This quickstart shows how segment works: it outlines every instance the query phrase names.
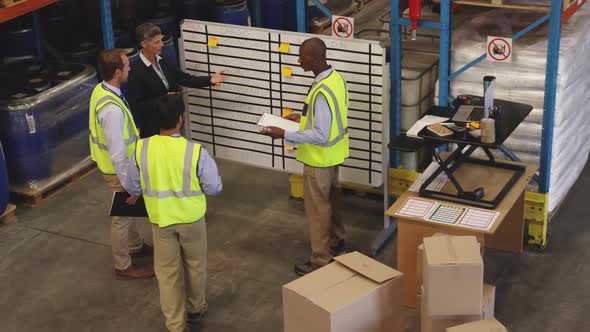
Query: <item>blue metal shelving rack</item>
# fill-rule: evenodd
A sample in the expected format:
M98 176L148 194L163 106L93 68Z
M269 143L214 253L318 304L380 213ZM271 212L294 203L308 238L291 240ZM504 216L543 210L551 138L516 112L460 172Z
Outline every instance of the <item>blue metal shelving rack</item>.
M529 31L548 21L550 26L547 59L542 134L540 167L538 183L538 192L546 195L549 191L551 164L555 107L556 83L558 68L562 12L563 0L552 0L549 14L513 36L513 40L520 38ZM452 0L441 0L440 23L419 22L419 26L440 30L439 95L439 105L446 106L450 103L449 88L450 81L474 65L485 59L486 55L484 54L454 73L450 73L450 65ZM391 23L391 79L390 118L391 138L400 134L401 108L401 36L400 29L402 25L411 25L409 20L400 18L400 0L391 0L391 7L392 18ZM400 167L400 162L398 153L392 154L392 167ZM542 246L546 245L546 226L541 243L536 243ZM506 149L501 150L514 160L515 156Z
M545 195L549 192L553 135L556 91L556 82L558 70L561 25L563 0L552 0L549 14L511 37L515 40L544 23L548 21L550 26L547 59L541 150L540 168L538 180L538 192ZM401 26L411 24L410 19L402 19L400 14L400 0L390 0L391 14L390 34L391 38L390 79L390 138L400 135L401 123ZM485 53L455 73L450 73L450 56L451 44L452 0L441 0L440 22L431 22L419 21L418 26L440 30L439 92L439 105L447 106L451 100L449 93L450 81L486 58ZM305 11L307 4L307 0L297 0L298 31L306 32L306 20ZM397 169L400 165L399 152L391 151L391 166ZM501 151L511 159L516 160L519 159L507 149L502 146ZM316 0L312 1L329 17L330 13ZM546 245L546 225L541 243L536 243L541 246ZM393 230L386 232L391 235Z

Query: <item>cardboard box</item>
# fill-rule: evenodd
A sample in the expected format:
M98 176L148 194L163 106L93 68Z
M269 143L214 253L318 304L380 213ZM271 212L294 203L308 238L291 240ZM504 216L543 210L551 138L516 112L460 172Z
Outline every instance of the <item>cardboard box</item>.
M424 246L425 245L421 244L418 246L417 257L417 261L416 288L417 294L420 294L423 283L423 277L424 265L425 265L423 257L423 252ZM436 233L432 236L452 236L442 233ZM477 243L480 244L480 252L483 257L483 248L479 242ZM416 307L419 308L419 306Z
M283 286L284 332L356 332L360 331L375 332L395 332L401 330L401 305L402 273L357 252L353 252L336 258L337 261Z
M499 322L495 319L487 319L460 325L458 326L447 328L445 332L508 332L508 330Z
M428 302L427 313L432 316L473 315L479 315L481 311L483 286L483 263L478 242L474 236L441 236L424 238L424 289L428 296Z
M492 319L494 316L495 294L495 287L487 284L483 286L483 300L480 315L464 315L442 316L431 316L426 313L426 303L427 299L423 289L423 293L418 295L418 303L420 310L419 315L420 329L417 331L426 332L445 332L445 329L462 324L476 321L484 319Z
M417 257L417 265L416 284L417 294L421 294L421 289L423 282L423 251L424 247L422 243L418 246ZM434 236L447 236L447 234L446 234L438 232L433 235ZM417 308L420 308L418 304Z

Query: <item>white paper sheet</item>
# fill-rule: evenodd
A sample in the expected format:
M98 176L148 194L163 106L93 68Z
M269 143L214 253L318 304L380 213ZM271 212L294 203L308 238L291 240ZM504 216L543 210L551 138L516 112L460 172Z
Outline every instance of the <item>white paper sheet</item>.
M276 116L268 113L264 113L261 117L257 124L263 127L268 127L272 126L280 128L286 131L299 131L299 123Z

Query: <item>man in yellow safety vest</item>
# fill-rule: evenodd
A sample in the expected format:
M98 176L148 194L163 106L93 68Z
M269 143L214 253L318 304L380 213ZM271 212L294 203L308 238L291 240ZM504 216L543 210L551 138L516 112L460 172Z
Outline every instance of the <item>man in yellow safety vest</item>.
M295 265L295 272L300 275L309 273L329 263L336 256L345 252L345 229L340 218L338 168L349 157L349 141L347 116L349 99L346 81L341 74L326 63L327 46L320 38L311 38L302 43L299 50L299 63L304 72L313 71L315 79L308 93L302 114L294 113L286 118L300 123L299 131L288 132L276 127L265 127L262 132L274 139L283 138L287 141L286 145L297 145L297 160L304 164L304 199L305 209L310 228L311 258L305 263Z
M200 144L187 141L180 133L183 123L184 104L180 96L166 95L161 97L156 106L158 122L160 126L159 134L138 141L136 152L129 165L127 181L125 187L130 193L137 196L143 194L154 237L155 270L159 285L161 306L166 320L166 326L172 332L185 332L186 324L200 320L207 310L205 291L206 286L207 246L205 216L207 204L205 195L218 195L223 188L215 161Z
M126 101L120 90L121 85L127 82L129 71L129 60L122 49L110 49L99 52L98 61L98 69L103 81L94 88L90 101L89 112L90 145L91 157L103 175L110 189L115 192L124 191L121 185L126 179L129 160L135 150L135 145L138 138L138 132ZM112 217L111 224L111 234L112 250L116 275L121 278L140 279L154 277L154 270L150 267L143 267L133 264L132 257L152 255L153 251L152 247L144 242L139 233L134 218L122 217ZM145 238L146 242L151 243L151 234L145 224L142 226L148 230ZM137 197L129 197L128 204L134 204Z

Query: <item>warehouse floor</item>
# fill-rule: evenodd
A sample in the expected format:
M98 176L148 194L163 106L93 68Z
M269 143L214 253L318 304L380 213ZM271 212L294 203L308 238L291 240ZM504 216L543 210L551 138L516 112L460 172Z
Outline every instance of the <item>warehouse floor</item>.
M105 215L109 194L99 172L95 172L35 209L17 208L18 224L0 226L0 330L4 332L55 331L63 332L76 331L165 331L164 320L160 310L156 280L130 281L116 280L113 275L109 239L109 219ZM192 331L215 332L238 331L277 332L282 330L281 286L295 278L292 271L294 262L306 258L308 245L302 201L288 198L289 185L286 174L224 162L219 162L225 188L222 196L209 199L208 226L209 250L209 271L208 297L210 311L201 327L195 327ZM496 315L511 331L590 331L588 316L590 312L590 207L587 200L590 195L590 168L587 168L552 223L550 247L541 252L527 250L522 256L486 250L485 281L497 286ZM371 199L350 195L346 199L345 219L349 233L349 248L367 253L371 241L382 225L382 203ZM388 243L378 259L389 265L395 265L395 240ZM414 330L413 310L405 310L408 331Z

